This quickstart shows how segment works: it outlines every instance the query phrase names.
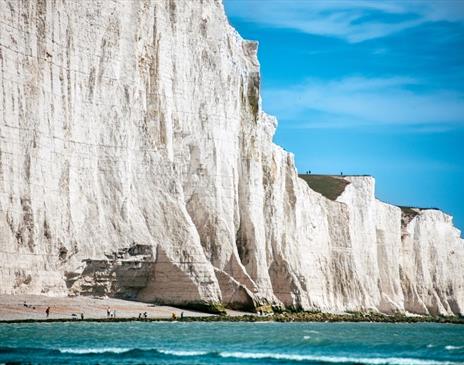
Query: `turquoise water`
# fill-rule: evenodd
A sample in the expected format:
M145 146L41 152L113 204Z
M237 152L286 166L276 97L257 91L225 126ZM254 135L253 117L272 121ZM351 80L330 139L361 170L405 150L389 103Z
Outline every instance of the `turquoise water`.
M337 323L175 323L138 322L110 323L70 322L66 323L0 324L0 363L69 364L293 364L421 364L464 364L464 325L425 324Z

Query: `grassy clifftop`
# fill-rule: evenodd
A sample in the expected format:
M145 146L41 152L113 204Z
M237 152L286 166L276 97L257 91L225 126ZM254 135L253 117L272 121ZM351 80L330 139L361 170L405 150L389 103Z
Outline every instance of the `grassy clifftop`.
M326 175L300 174L299 177L303 179L308 185L311 189L319 193L325 197L329 199L334 201L342 194L346 187L350 183L342 177L330 175Z

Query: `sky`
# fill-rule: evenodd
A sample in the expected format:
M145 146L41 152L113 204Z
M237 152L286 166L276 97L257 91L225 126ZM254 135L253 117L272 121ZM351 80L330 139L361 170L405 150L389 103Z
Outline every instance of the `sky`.
M273 141L294 153L298 171L327 174L368 174L376 177L376 194L379 199L392 204L421 207L437 207L454 216L454 223L464 232L464 0L410 1L320 0L223 0L230 22L244 38L259 41L258 57L261 65L261 88L263 109L278 118L279 124Z

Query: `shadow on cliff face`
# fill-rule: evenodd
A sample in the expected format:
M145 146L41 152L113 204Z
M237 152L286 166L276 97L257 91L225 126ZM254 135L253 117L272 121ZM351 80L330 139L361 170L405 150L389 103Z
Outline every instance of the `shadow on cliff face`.
M149 276L154 266L152 247L148 245L134 245L129 248L123 249L114 253L107 259L89 259L83 260L84 267L81 273L77 272L69 272L65 273L66 279L66 284L71 293L83 295L103 296L107 296L128 299L136 299L139 291L147 285Z
M256 307L256 303L253 299L253 295L249 289L245 286L240 283L231 276L225 272L216 268L215 273L218 280L223 298L222 298L224 305L228 308L247 311L254 311Z
M285 307L294 309L296 310L301 309L301 300L300 293L302 293L302 288L296 277L289 271L289 263L281 257L276 257L269 268L269 274L275 296L282 302Z
M137 244L109 255L107 259L89 259L83 260L84 266L82 272L65 272L67 286L70 292L76 295L93 296L104 296L150 303L173 305L211 313L224 314L224 309L221 303L211 303L201 300L202 296L200 292L203 284L212 284L201 282L201 274L193 272L193 263L183 262L174 263L162 248L158 247L155 260L153 253L153 246Z
M65 272L66 284L71 293L83 295L106 296L128 299L135 299L140 289L144 288L147 284L149 276L153 268L154 263L153 256L153 248L149 245L135 244L128 248L125 248L107 255L107 259L89 259L83 260L84 266L82 272Z

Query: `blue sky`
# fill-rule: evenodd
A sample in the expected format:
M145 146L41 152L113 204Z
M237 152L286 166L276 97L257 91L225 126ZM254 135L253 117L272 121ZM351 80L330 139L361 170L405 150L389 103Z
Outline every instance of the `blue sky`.
M464 0L411 1L313 0L224 0L227 14L231 23L244 38L260 41L258 56L261 64L263 109L280 120L274 141L294 153L299 172L310 170L314 173L370 174L376 176L377 198L390 203L423 207L438 207L453 215L456 226L464 231Z

